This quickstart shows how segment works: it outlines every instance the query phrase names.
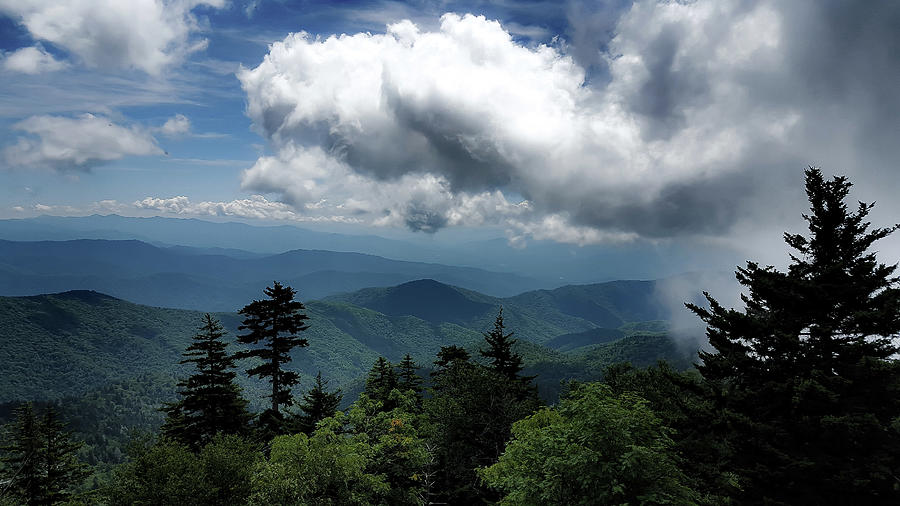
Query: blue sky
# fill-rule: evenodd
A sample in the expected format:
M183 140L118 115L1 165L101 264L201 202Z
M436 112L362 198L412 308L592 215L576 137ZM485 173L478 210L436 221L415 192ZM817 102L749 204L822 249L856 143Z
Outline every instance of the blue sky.
M0 0L0 218L101 213L202 217L264 223L283 222L341 230L436 237L500 235L519 247L537 239L580 245L672 241L703 245L772 244L763 240L799 223L802 170L810 164L853 177L862 199L882 202L877 218L895 219L900 99L897 95L900 9L895 2L841 2L737 0L682 2L629 1L365 2L170 0Z
M14 164L8 158L1 174L0 216L19 217L48 212L52 214L79 214L92 211L148 214L127 205L149 196L170 197L183 194L200 201L229 201L250 196L240 186L240 175L267 149L266 139L253 131L251 121L244 113L246 97L233 73L241 66L252 68L260 63L268 50L268 45L294 32L304 31L325 37L334 34L365 32L384 33L386 23L415 18L424 26L436 26L443 12L480 12L527 33L516 37L528 44L546 42L566 29L566 14L553 2L492 3L384 2L294 2L259 0L227 2L219 6L201 4L185 13L197 26L186 36L186 43L207 40L206 49L181 56L157 72L147 72L137 60L110 66L88 62L73 49L76 43L66 40L49 40L29 28L29 17L59 2L36 2L33 9L4 6L0 12L0 47L8 59L18 50L36 47L66 67L59 70L22 73L5 66L0 105L0 126L7 146L22 133L14 125L36 114L72 118L85 114L99 115L118 125L137 126L149 132L164 153L111 155L113 160L90 162L74 169L53 161L43 165ZM169 136L155 131L178 114L189 121L189 133ZM73 12L90 12L105 9L104 2L70 2ZM71 39L99 37L87 21ZM95 203L114 200L121 206L105 210ZM128 44L128 38L118 33L119 43ZM168 9L168 2L150 2Z

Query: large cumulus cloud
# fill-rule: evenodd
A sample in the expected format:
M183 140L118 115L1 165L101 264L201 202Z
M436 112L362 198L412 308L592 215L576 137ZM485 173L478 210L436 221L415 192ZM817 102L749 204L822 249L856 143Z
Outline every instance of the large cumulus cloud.
M896 4L722 0L689 2L639 2L624 13L611 31L605 18L601 28L613 38L601 42L609 80L586 83L584 61L590 50L577 46L523 46L498 23L478 16L446 14L436 31L423 31L407 20L388 26L386 34L359 34L317 38L301 32L274 44L260 66L239 72L253 123L268 140L276 154L262 158L243 175L245 189L275 194L295 207L325 200L379 223L398 223L429 232L452 224L497 223L510 227L512 237L530 236L582 243L637 237L710 236L723 234L749 220L775 220L797 207L778 203L788 188L795 189L805 164L820 162L852 174L896 156L898 101L891 89L900 74Z

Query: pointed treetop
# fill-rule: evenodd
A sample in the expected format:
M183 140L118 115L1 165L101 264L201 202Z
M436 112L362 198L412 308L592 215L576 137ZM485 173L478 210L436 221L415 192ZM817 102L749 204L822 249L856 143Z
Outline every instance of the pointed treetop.
M505 333L502 305L494 322L494 328L489 332L483 334L485 340L489 347L487 350L478 350L482 356L491 360L491 367L497 372L506 376L511 379L515 379L522 368L522 357L518 354L512 351L512 346L518 341L512 338L513 332Z

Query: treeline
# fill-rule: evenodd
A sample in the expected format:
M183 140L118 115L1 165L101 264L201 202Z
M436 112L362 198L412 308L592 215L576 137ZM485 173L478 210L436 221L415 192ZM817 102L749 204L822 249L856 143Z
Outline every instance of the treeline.
M872 204L847 209L850 181L840 176L827 181L816 168L806 172L809 235L784 235L793 252L787 272L749 262L735 273L745 289L743 310L728 309L707 293L708 307L687 304L706 324L710 347L692 371L680 372L663 363L643 370L624 363L607 368L601 382L569 383L557 406L542 406L532 377L522 375L522 361L500 313L475 357L456 345L442 347L427 372L408 355L396 365L381 357L368 373L364 392L345 410L339 410L342 392L330 389L320 373L310 390L296 400L290 397L299 377L288 368L291 350L309 344L301 336L307 320L292 288L276 283L265 291L268 298L245 306L238 341L250 347L231 355L221 325L208 315L183 358L195 373L178 383L178 401L165 405L166 420L159 434L134 440L127 458L94 492L75 494L83 468L71 457L77 447L56 422L40 422L27 404L7 429L2 472L2 501L43 505L64 501L109 504L678 504L900 504L900 290L895 266L879 263L871 246L899 227L872 228L866 220ZM238 359L252 364L246 373L265 379L271 387L266 410L253 415L235 380ZM50 433L61 435L69 482L51 481ZM23 437L27 423L34 424L34 440Z

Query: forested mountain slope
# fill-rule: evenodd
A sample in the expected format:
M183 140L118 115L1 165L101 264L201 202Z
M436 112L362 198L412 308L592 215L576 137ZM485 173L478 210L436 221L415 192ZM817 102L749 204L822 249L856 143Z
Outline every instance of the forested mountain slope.
M568 307L546 303L554 300L555 291L501 300L427 279L384 289L371 289L306 304L311 326L304 334L311 346L295 352L293 366L308 378L319 370L338 384L344 384L364 374L379 355L395 361L409 351L420 364L429 364L440 347L452 344L473 347L481 340L481 332L488 329L502 304L508 327L519 338L528 366L556 367L577 378L587 371L597 372L594 362L605 362L597 347L617 348L628 339L611 339L634 334L625 326L620 330L598 327L588 319L566 313ZM0 402L18 399L48 399L80 394L102 385L146 373L177 375L180 356L200 322L201 312L143 306L91 291L74 291L56 294L24 297L0 297L0 359L7 371L0 379ZM239 321L237 313L215 313L234 337ZM667 343L669 339L647 336L633 338L639 341ZM603 293L602 286L577 293ZM539 299L545 303L533 308L527 302ZM657 316L652 310L642 315ZM673 355L667 350L660 357Z
M635 333L634 323L654 322L642 328L663 329L668 313L656 295L654 281L618 281L588 285L571 285L552 290L531 291L507 298L493 297L426 279L422 279L387 288L368 288L351 293L329 296L326 301L340 301L367 308L392 316L412 315L427 321L452 322L471 329L486 329L491 325L499 308L503 307L505 320L520 338L556 348L552 340L567 334L587 333L578 338L579 346L572 346L572 340L564 339L560 346L573 348L610 341L609 335L622 336Z

